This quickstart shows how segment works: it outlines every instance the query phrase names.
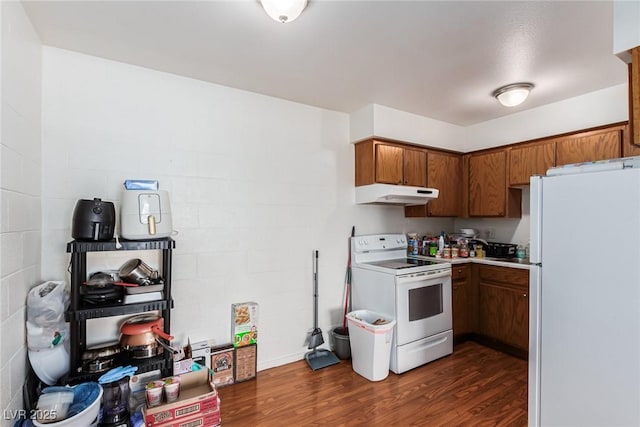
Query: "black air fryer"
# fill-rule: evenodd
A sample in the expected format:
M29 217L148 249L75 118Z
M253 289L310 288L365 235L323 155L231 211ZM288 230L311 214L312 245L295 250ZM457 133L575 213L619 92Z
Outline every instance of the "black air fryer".
M74 210L72 222L72 237L77 240L102 241L108 241L112 239L114 235L115 225L115 208L113 203L102 201L99 197L92 200L78 200Z

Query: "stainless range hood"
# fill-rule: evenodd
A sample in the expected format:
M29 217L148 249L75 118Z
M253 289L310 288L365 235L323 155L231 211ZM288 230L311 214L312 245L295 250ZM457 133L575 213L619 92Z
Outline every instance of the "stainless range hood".
M356 204L384 204L404 206L417 205L424 205L430 201L438 198L439 190L430 188L385 184L372 184L368 185L360 186L355 187L355 194Z

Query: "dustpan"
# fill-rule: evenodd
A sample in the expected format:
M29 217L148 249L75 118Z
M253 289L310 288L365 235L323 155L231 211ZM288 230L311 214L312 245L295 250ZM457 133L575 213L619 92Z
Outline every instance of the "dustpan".
M305 359L313 371L336 364L340 363L340 361L331 351L324 349L315 349L305 354Z
M322 332L318 325L318 251L314 250L314 270L313 274L314 288L314 328L309 338L308 348L313 350L305 354L305 358L313 371L339 363L340 361L331 351L324 349L317 349L317 347L323 344L324 340Z

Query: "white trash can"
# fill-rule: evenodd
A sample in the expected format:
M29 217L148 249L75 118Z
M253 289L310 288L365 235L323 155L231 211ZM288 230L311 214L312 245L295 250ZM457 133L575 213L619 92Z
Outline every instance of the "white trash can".
M352 367L355 372L371 381L380 381L388 377L393 331L395 320L387 316L367 310L357 310L346 314L349 326L349 337L351 349ZM383 320L383 324L375 324L377 320Z

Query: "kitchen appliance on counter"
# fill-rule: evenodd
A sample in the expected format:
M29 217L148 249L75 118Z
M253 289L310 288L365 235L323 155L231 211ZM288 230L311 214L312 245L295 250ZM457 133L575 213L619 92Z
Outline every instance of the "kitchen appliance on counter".
M114 235L116 217L114 203L105 201L95 197L93 200L82 199L77 201L74 210L72 220L72 237L77 240L102 241L108 241L112 239Z
M150 191L146 190L126 190L122 192L120 219L121 234L123 238L132 240L151 239L156 239L168 237L173 233L172 218L169 196L168 192L164 190Z
M485 255L486 257L501 258L512 258L516 257L517 244L493 242L485 242L483 248L484 246Z
M390 368L394 373L399 374L452 353L453 348L452 315L451 264L444 262L407 258L407 240L405 234L380 234L378 235L364 235L352 237L351 246L353 266L352 271L352 302L353 310L371 310L388 316L396 320L391 350Z
M640 157L549 169L546 177L531 177L530 316L528 425L533 426L567 425L582 426L640 425L640 287L640 244Z

